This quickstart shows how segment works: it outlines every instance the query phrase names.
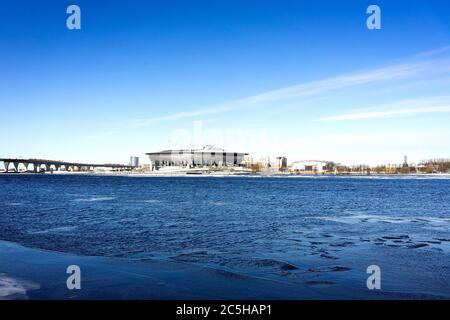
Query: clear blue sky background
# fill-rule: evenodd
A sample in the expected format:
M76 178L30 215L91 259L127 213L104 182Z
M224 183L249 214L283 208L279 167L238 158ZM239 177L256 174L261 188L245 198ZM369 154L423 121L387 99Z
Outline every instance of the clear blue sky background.
M37 157L75 161L126 162L129 156L192 143L209 143L262 155L288 155L289 161L320 158L349 163L401 162L405 153L415 162L428 157L450 157L450 2L445 0L409 1L229 1L89 1L41 1L3 1L0 10L0 156ZM66 28L66 7L71 4L79 5L82 12L82 30L71 31ZM371 4L380 5L382 12L382 30L366 29L366 8ZM195 130L202 132L203 139L196 138Z

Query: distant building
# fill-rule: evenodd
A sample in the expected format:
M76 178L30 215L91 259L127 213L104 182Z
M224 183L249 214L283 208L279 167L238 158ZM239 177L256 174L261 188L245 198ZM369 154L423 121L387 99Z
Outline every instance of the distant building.
M292 164L291 170L296 173L318 174L319 174L323 173L327 171L327 166L331 163L327 161L313 160L305 160L303 161L297 161Z
M283 171L287 169L287 158L285 157L277 157L276 160L276 167L279 171Z
M405 154L404 159L403 168L408 168L409 166L407 157Z
M258 165L262 168L266 169L271 167L272 166L271 162L270 157L269 155L265 156L262 156L258 162Z
M165 151L148 153L152 168L156 170L163 167L177 166L178 167L203 167L207 166L212 167L244 166L246 153L234 152L230 152L211 146L204 146L203 148L195 149L163 150Z
M249 168L251 168L254 163L253 161L253 157L250 155L246 154L244 157L244 165Z
M140 166L139 165L139 157L133 156L131 156L130 159L130 165L136 167Z

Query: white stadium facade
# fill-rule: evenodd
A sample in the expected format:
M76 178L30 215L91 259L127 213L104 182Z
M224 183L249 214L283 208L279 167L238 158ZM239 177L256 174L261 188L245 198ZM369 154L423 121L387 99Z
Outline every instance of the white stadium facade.
M224 150L210 146L206 146L198 149L190 148L192 149L166 150L158 152L146 153L149 157L153 169L157 170L164 167L168 167L172 166L177 167L185 167L189 168L200 167L239 167L244 165L246 153L236 152L228 152Z

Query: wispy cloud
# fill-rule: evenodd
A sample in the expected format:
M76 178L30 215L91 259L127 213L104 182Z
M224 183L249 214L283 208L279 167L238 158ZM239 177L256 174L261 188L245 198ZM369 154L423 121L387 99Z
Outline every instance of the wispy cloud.
M439 54L446 53L450 51L450 46L446 46L439 48L430 50L416 54L414 57L417 58L421 58L425 57L434 56Z
M337 116L324 117L318 120L325 121L332 121L365 120L375 118L382 118L400 116L405 116L421 114L428 113L437 113L450 112L450 106L443 106L441 107L433 107L415 108L407 109L393 110L374 112L360 113L348 114Z
M440 62L423 62L421 63L401 64L364 72L330 78L298 85L288 87L271 91L251 97L245 98L238 101L253 104L290 99L307 97L324 93L330 91L374 83L385 81L404 79L416 75L436 70ZM446 65L450 65L450 61L446 61ZM441 65L444 62L440 61Z
M436 59L433 57L447 51L450 48L446 47L416 55L406 63L400 63L371 70L328 78L278 89L247 97L226 103L197 110L183 112L179 112L159 117L136 119L128 122L128 127L135 128L144 127L156 123L168 121L174 121L186 118L192 118L207 115L234 111L249 108L257 107L265 103L293 99L302 99L317 96L331 91L391 81L395 81L407 79L409 80L415 77L426 78L438 74L444 74L450 72L450 59ZM378 113L372 113L368 116L375 117ZM423 58L429 58L425 62ZM416 60L419 56L421 60ZM419 110L409 112L419 112ZM379 112L378 116L382 116Z
M427 98L412 100L404 100L393 104L371 107L372 111L374 108L378 111L355 112L343 114L323 117L318 119L320 121L346 121L365 120L377 118L385 118L416 115L420 114L435 113L450 113L450 98L447 96L440 97Z

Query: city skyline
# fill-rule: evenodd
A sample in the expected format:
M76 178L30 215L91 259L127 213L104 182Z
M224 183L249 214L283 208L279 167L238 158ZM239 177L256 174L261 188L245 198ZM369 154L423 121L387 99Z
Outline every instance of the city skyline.
M287 156L289 162L305 159L321 159L348 164L366 164L401 163L406 154L412 163L431 158L446 158L450 149L450 36L450 5L444 1L400 1L396 2L376 1L382 12L382 30L368 30L366 9L371 3L364 1L333 2L319 1L312 3L292 1L281 7L270 1L227 2L165 3L161 1L101 4L77 1L82 13L82 30L68 30L65 25L67 2L57 4L42 0L39 4L31 3L25 12L20 4L8 3L3 6L0 64L1 73L0 106L3 116L0 121L0 156L42 158L86 162L126 162L131 154L142 157L148 152L193 144L211 144L260 156Z

